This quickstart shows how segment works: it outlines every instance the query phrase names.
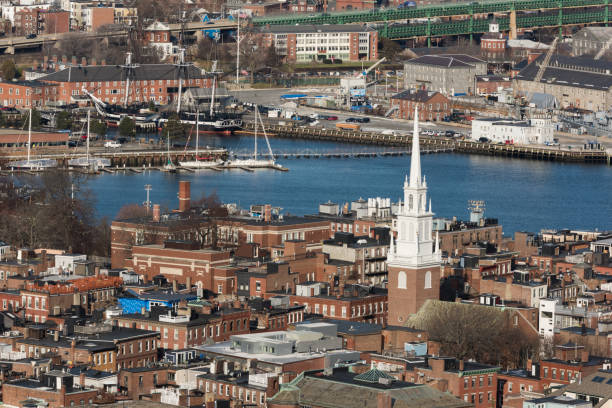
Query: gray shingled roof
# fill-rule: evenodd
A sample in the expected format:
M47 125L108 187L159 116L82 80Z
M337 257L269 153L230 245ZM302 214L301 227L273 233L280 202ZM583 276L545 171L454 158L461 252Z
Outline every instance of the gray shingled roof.
M406 61L406 63L411 64L429 65L434 66L450 68L468 68L472 67L477 63L486 63L478 58L463 54L444 54L442 55L426 55Z
M94 66L81 66L68 68L50 74L38 79L42 81L67 82L91 82L114 81L121 81L127 78L127 69L119 65L98 65ZM143 64L132 68L131 80L171 80L179 78L179 67L172 64ZM200 69L192 65L189 65L185 68L186 72L182 77L188 79L195 79L208 77Z
M554 54L545 70L541 82L549 83L564 86L601 90L609 90L612 86L612 66L608 61L582 57L568 57ZM543 54L525 68L521 70L517 76L517 80L533 81L535 78L540 67L539 63L544 58Z

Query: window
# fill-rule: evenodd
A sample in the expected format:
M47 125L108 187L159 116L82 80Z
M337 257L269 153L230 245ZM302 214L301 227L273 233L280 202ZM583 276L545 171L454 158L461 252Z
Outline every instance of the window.
M142 388L143 382L143 376L139 376L139 386L141 386Z
M407 287L407 279L406 274L404 271L400 271L398 274L398 281L397 285L398 289L406 289Z
M429 289L432 287L431 276L431 272L429 271L428 270L425 274L425 282L424 287L425 289Z

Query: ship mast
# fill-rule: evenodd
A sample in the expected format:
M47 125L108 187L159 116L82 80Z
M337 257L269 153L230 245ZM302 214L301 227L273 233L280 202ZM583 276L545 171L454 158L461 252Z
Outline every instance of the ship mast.
M127 107L129 98L130 82L131 77L133 74L133 70L136 66L136 65L132 63L132 53L127 51L126 56L126 62L124 66L122 67L126 69L126 84L124 101L124 107Z
M31 142L31 126L32 114L32 110L30 107L29 112L29 121L28 140L27 159L27 163L29 167L30 162L30 158Z
M199 108L197 109L196 118L196 135L195 158L196 162L198 160L199 150L199 117L200 113L199 112Z
M177 113L180 113L181 105L182 92L182 88L183 74L187 65L186 63L185 65L185 49L181 48L179 52L178 74L179 78L178 96L177 103Z

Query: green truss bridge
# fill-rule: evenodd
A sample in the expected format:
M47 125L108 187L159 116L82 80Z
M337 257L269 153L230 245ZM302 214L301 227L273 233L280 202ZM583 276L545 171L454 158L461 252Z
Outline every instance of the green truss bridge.
M253 24L260 26L268 25L323 24L359 24L370 23L374 24L382 37L393 39L425 38L460 35L470 35L488 32L488 15L495 13L501 31L510 31L514 29L533 29L549 27L559 27L560 32L562 26L596 24L608 24L610 18L609 7L610 0L502 0L498 1L463 3L428 6L412 8L311 14L307 15L291 14L276 16L253 18ZM516 21L513 28L512 20Z

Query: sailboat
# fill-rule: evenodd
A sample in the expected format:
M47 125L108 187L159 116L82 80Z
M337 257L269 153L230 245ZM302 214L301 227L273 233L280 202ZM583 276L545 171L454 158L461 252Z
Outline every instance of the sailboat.
M187 161L179 161L179 165L182 167L194 169L202 169L220 166L224 163L219 160L210 160L204 159L199 157L199 110L196 115L196 124L195 122L196 132L195 155L195 160Z
M27 160L23 160L19 161L11 162L8 165L9 168L18 169L37 170L41 170L46 168L50 168L57 167L57 161L53 159L31 159L31 139L32 135L31 131L32 121L32 110L30 107L28 116L29 118L28 132L27 155Z
M90 141L90 110L87 113L87 127L86 150L86 157L80 157L68 160L68 165L72 167L80 167L89 168L95 171L100 168L109 167L111 164L110 159L106 158L90 157L89 147Z
M170 139L169 132L168 130L167 144L168 148L167 153L167 163L163 166L162 171L172 173L176 173L177 169L173 162L172 161L170 155Z
M232 168L232 167L237 168L243 167L250 168L273 168L285 170L283 167L275 162L275 158L271 148L259 110L257 105L255 105L254 114L255 112L254 141L254 151L253 158L245 159L236 159L230 160L225 163L225 167ZM258 158L257 142L258 132L258 123L261 124L262 129L268 150L268 159L262 159Z

